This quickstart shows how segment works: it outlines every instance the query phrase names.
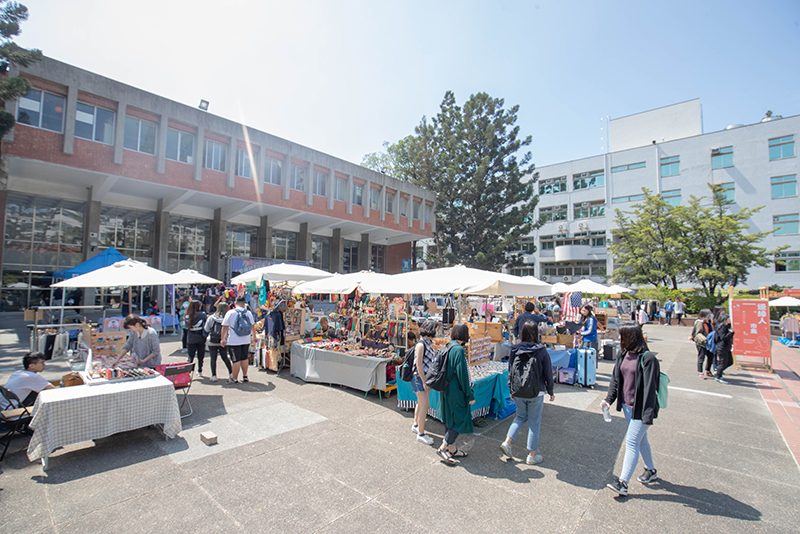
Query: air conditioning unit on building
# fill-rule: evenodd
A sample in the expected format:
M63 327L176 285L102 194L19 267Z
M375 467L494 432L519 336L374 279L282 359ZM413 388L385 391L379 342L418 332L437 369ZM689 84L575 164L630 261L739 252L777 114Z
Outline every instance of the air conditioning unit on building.
M590 203L587 201L585 201L581 203L581 207L586 208L590 206Z
M588 177L589 175L589 173L588 172L584 172L580 174L580 177Z
M719 154L720 152L720 148L715 148L711 150L712 155L715 154Z
M545 275L541 277L541 280L546 282L547 280L548 282L548 276Z
M568 276L564 276L563 279L564 282L570 282L572 281L572 277Z
M558 225L558 231L561 232L565 230L565 228L563 224L559 224L561 225Z
M581 280L586 280L589 278L585 276L583 276L582 275Z

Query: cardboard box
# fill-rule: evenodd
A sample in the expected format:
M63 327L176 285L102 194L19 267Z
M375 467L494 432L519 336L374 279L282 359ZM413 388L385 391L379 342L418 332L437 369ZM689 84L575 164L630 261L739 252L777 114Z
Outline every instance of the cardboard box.
M557 344L558 342L558 336L556 335L543 335L541 339L542 343L551 344Z
M574 339L574 335L564 334L557 335L558 344L561 344L568 348L573 348Z
M29 309L24 310L24 321L34 321L38 314L38 320L43 320L43 310L39 309L37 310Z
M503 343L503 325L499 323L494 323L476 322L469 325L470 329L470 336L485 337L488 335L493 343Z

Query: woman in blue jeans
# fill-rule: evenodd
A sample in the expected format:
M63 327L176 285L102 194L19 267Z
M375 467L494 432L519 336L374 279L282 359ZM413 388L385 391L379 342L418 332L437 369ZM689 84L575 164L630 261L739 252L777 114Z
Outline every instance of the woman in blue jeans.
M507 437L501 445L501 449L504 455L511 458L512 454L511 447L512 441L516 440L524 423L528 423L527 455L526 464L535 465L541 463L543 459L538 453L539 437L540 426L545 392L549 395L549 401L554 402L552 368L550 357L546 348L538 342L538 328L534 322L526 322L522 327L520 332L521 342L512 347L509 359L509 385L511 392L511 398L515 401L517 408L516 415L508 431ZM529 359L534 359L533 365L537 367L540 380L538 386L539 394L531 398L522 398L524 388L520 388L512 373L514 369L524 368L526 363Z
M432 345L432 340L436 334L440 323L434 319L426 319L419 330L420 339L415 348L415 364L411 385L417 399L414 415L414 422L411 429L416 435L416 440L429 446L433 444L433 439L425 433L425 426L429 404L429 388L425 383L425 376L429 369L434 352Z
M628 494L628 484L637 464L640 452L644 463L645 470L638 480L645 484L657 480L657 475L647 434L647 429L658 415L659 408L657 398L660 369L659 362L649 350L640 326L634 323L624 323L619 330L620 343L623 353L617 358L608 389L607 397L601 404L601 408L607 409L616 401L616 411L622 410L628 423L626 438L626 447L621 475L606 487L623 496Z

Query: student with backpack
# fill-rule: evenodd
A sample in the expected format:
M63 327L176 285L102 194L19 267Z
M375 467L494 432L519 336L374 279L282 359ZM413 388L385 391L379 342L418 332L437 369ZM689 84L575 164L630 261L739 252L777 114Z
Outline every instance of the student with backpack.
M411 379L412 389L416 395L417 399L414 415L414 423L411 430L416 433L416 440L427 445L432 445L434 441L429 435L425 434L425 426L429 404L429 394L430 388L425 384L424 379L429 370L434 352L432 345L432 340L436 334L440 323L434 319L426 319L419 330L420 340L415 344L412 363L413 374Z
M215 382L218 380L216 371L217 355L220 356L229 373L228 383L234 383L230 359L228 357L228 352L226 348L221 346L221 335L224 317L229 309L227 303L221 302L216 307L216 313L208 317L205 323L204 329L208 336L208 340L209 356L212 375L210 380Z
M713 332L713 328L711 318L711 311L708 309L702 309L699 313L694 325L690 340L695 342L697 350L697 368L698 376L703 379L714 376L711 372L711 368L715 355L706 348L709 335Z
M188 361L193 362L196 356L198 361L198 366L196 372L196 378L202 378L202 374L205 352L206 334L204 328L207 318L205 311L203 311L201 302L198 300L192 300L185 316L185 325L188 332L187 337Z
M445 431L443 443L437 451L443 462L450 466L456 464L454 458L463 458L467 456L466 452L458 450L455 445L456 440L459 434L470 433L474 430L470 406L476 402L470 383L468 366L465 352L463 346L469 341L469 329L467 325L462 323L456 323L451 330L451 341L445 353L437 352L431 365L430 371L426 377L426 385L431 386L430 377L443 374L445 384L441 393L437 409L445 425Z
M517 405L516 415L508 431L507 437L500 447L505 457L512 458L511 443L516 440L523 425L528 422L527 456L526 463L532 466L541 463L543 459L538 453L539 436L545 391L549 396L550 401L554 402L552 364L546 347L539 343L537 323L527 322L521 328L521 342L511 347L509 359L509 386L511 397Z
M222 347L228 347L232 363L232 383L238 383L239 370L242 370L242 382L250 382L247 375L248 369L249 348L251 341L251 336L255 336L255 323L252 313L246 309L246 302L244 296L236 297L234 309L229 310L224 317L220 343Z
M620 325L619 334L622 352L616 361L609 385L606 399L601 402L601 408L606 411L616 400L616 411L622 410L628 423L625 452L622 471L619 477L614 477L614 482L606 486L621 496L628 495L628 484L637 464L640 452L646 469L637 479L644 484L657 480L657 475L647 434L647 427L652 425L659 412L658 394L660 374L660 365L655 356L650 352L642 332L641 326L631 322Z
M714 325L715 336L714 336L716 360L715 382L725 384L729 384L723 377L723 373L727 368L733 364L732 348L734 333L729 315L723 311L716 318Z

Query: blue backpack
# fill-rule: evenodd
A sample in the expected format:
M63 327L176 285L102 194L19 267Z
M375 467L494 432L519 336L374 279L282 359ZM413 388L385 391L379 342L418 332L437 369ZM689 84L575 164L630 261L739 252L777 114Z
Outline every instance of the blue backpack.
M248 316L248 312L243 309L236 309L237 316L234 324L233 329L236 335L242 337L249 335L251 331L252 324Z
M706 340L706 349L713 354L715 354L716 350L715 333L715 331L712 331L707 335Z

